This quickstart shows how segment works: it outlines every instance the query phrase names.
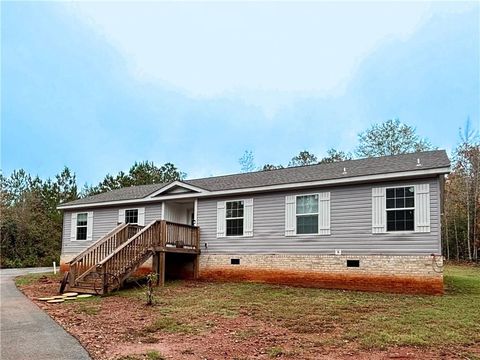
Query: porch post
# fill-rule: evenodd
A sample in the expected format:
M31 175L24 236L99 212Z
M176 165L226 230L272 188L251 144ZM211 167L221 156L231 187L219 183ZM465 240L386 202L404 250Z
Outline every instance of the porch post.
M198 202L198 198L195 198L194 201L194 225L197 226L198 226L197 222L197 218Z
M152 273L157 274L157 278L156 285L158 285L160 273L159 275L159 252L155 251L153 256L152 263Z
M158 285L162 286L163 287L165 283L165 255L166 255L164 251L163 251L159 253L159 265L158 280Z

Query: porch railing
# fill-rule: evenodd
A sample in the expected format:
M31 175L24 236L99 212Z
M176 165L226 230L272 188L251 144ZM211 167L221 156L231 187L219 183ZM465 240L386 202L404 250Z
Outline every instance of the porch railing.
M166 230L165 243L160 246L170 246L181 247L195 249L199 249L199 228L195 226L170 222L171 221L166 221Z
M98 264L102 260L110 254L117 248L138 232L143 227L135 225L122 223L116 227L111 231L102 237L88 248L83 251L69 262L69 283L72 284L79 280Z
M118 282L118 286L139 266L145 261L157 250L164 251L168 251L168 247L181 247L195 250L199 250L200 246L199 227L175 223L163 220L155 220L148 225L122 244L109 255L96 264L97 271L105 276L103 280L103 291L106 292L112 290L112 284L108 283L114 279Z

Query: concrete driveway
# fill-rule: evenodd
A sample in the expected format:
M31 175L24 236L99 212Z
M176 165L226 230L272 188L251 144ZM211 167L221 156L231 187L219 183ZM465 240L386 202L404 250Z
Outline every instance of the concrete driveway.
M0 359L5 360L18 360L22 359L47 360L83 360L91 359L87 352L74 337L69 334L38 307L24 296L16 287L14 283L14 278L19 275L30 273L50 272L54 269L46 268L32 268L28 269L0 269Z

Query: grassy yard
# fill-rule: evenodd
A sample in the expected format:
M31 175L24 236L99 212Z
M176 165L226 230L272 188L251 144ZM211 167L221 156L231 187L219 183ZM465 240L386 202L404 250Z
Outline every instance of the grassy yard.
M223 317L234 317L244 314L267 323L278 325L299 334L312 335L323 333L322 342L335 344L347 341L353 341L365 348L382 348L401 345L428 346L471 345L476 342L480 342L480 267L451 266L446 269L445 276L446 295L442 296L420 296L313 289L248 283L208 283L186 289L183 281L172 282L157 293L158 317L146 331L162 331L174 333L202 332L208 330L209 324L205 319L212 315L219 315ZM128 290L118 293L121 296L144 298L141 291ZM255 328L237 333L239 337L256 336Z
M55 275L52 273L34 273L32 274L28 274L16 277L15 280L16 285L19 287L32 284L38 281L42 278L43 278L47 275L50 278L58 278L59 280L59 276Z
M329 290L247 283L216 283L181 281L170 282L156 292L156 306L146 307L144 289L135 288L121 291L88 304L69 304L77 322L79 316L92 320L96 327L109 325L103 323L111 317L101 317L112 312L112 305L123 303L117 316L133 319L126 342L152 343L151 351L159 350L164 355L162 347L155 346L163 342L166 347L168 339L186 343L185 347L175 349L173 358L199 358L191 354L208 357L218 351L224 351L220 344L217 348L210 347L208 355L201 350L211 343L224 343L225 349L238 347L246 357L234 355L227 358L314 358L319 349L347 349L367 353L403 347L462 354L463 358L478 359L480 348L480 267L448 266L445 271L445 296L423 296ZM16 283L27 287L39 277L31 276L18 279ZM141 325L134 325L134 318L142 318ZM55 311L62 311L57 306Z

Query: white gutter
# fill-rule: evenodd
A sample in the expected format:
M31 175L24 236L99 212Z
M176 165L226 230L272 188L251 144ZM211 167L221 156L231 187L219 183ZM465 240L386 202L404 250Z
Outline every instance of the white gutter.
M181 194L175 194L162 196L152 197L154 193L144 198L128 200L122 200L72 205L59 205L56 209L75 209L119 205L152 203L164 200L169 200L190 198L213 197L225 195L232 195L250 193L266 192L271 191L297 189L324 186L365 182L383 181L397 179L445 174L450 172L450 167L443 167L434 169L400 172L372 175L342 178L336 179L284 184L255 187L239 189L204 192Z

